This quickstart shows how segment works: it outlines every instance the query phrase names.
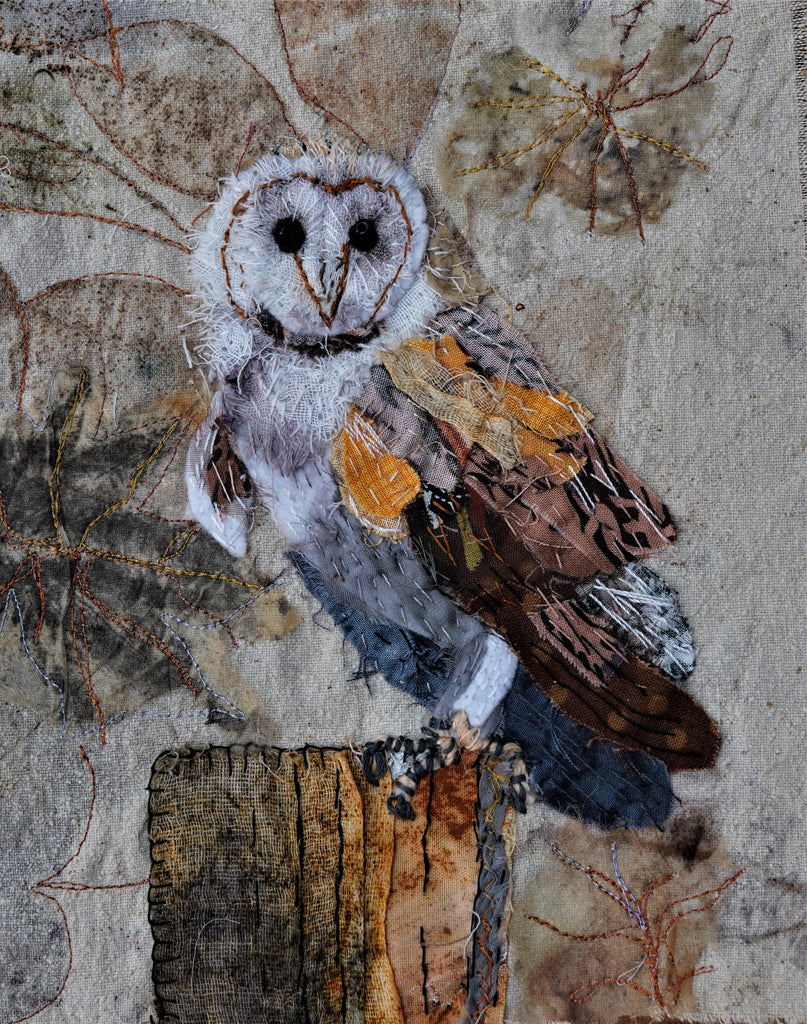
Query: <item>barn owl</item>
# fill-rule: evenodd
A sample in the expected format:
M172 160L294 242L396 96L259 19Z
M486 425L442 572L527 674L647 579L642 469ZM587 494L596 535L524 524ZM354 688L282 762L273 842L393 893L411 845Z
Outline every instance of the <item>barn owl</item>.
M410 174L390 157L325 143L267 156L226 181L194 251L193 266L205 334L201 351L217 391L188 455L186 477L191 515L234 556L245 555L252 510L258 502L270 510L287 540L288 555L306 584L371 666L445 719L462 714L479 733L515 740L525 752L531 785L550 804L600 824L644 825L665 818L671 799L667 771L707 767L716 760L720 734L704 710L679 684L693 668L695 648L673 594L640 560L669 546L676 532L668 510L591 428L592 413L560 387L527 339L485 305L444 300L430 276L430 228L424 198Z

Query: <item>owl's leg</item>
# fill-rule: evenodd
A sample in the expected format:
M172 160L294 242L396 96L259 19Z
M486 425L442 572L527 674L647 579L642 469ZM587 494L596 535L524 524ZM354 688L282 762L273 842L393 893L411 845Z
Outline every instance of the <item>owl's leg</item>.
M622 826L639 828L661 823L670 812L673 797L665 764L646 754L622 750L564 716L520 666L503 703L502 742L515 741L524 753L531 789L540 800L565 813L603 828ZM341 601L315 567L295 551L287 556L299 571L309 591L318 600L362 658L369 671L378 671L391 684L432 710L449 688L457 650L437 646L433 641L389 623L371 619L354 606ZM370 775L378 780L390 769L400 790L413 790L406 764L418 741L392 736L365 747L365 763ZM434 728L450 729L454 723L441 721ZM396 800L404 810L405 795Z
M516 655L505 641L495 632L486 631L471 645L461 652L452 668L451 682L436 707L437 713L453 719L457 714L465 713L472 728L478 728L483 735L490 735L495 729L499 719L498 710L512 685L519 662Z

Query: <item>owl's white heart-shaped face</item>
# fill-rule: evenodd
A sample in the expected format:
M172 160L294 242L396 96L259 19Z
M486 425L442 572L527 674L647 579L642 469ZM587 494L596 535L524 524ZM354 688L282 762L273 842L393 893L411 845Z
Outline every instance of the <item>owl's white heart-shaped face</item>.
M428 238L425 204L411 177L387 157L334 150L326 153L310 152L296 158L272 155L228 182L198 248L195 261L197 277L209 293L212 280L218 300L224 299L239 316L259 325L269 337L282 337L284 344L305 346L305 339L330 339L334 349L371 337L411 286L422 264Z

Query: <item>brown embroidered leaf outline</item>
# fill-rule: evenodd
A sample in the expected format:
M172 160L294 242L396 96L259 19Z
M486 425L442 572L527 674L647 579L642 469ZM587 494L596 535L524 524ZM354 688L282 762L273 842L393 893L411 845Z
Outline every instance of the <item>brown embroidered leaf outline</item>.
M621 27L623 31L621 38L621 43L625 44L628 40L640 17L645 8L653 1L651 0L638 0L640 1L621 13L611 16L611 22L614 27Z
M292 79L303 100L313 109L372 148L391 153L400 159L410 154L429 119L445 73L460 17L460 0L332 0L328 3L300 3L296 0L275 0L275 14Z
M63 77L85 115L83 144L71 144L57 137L63 118L44 107L37 93L34 108L44 110L34 129L25 115L8 113L0 128L0 210L44 216L84 218L142 233L188 254L186 235L204 209L187 200L207 201L216 194L217 181L281 142L298 136L272 83L220 34L194 22L171 18L116 24L106 0L102 0L86 36L62 32L62 14L43 24L41 37L33 29L15 32L3 25L13 44L0 37L0 46L31 59L44 58L30 80L43 72L56 82ZM158 200L151 190L151 182L169 187L176 195ZM17 78L14 92L21 105L31 86L21 87ZM102 208L93 208L92 197L101 194L105 200ZM97 131L105 137L99 146Z
M118 64L104 63L102 51L93 59L86 55L67 54L70 86L83 109L114 146L147 176L178 191L204 200L214 195L219 177L235 172L239 157L246 148L251 161L284 138L294 138L294 130L271 82L219 34L198 24L177 19L157 19L115 27L114 36L118 50Z
M465 176L504 169L534 153L549 154L540 166L540 173L524 213L528 218L537 199L552 178L563 178L559 185L569 195L584 182L585 203L589 211L589 232L594 230L600 203L600 179L604 161L611 160L607 180L613 180L620 170L627 186L633 220L641 242L645 242L642 192L649 191L637 183L635 167L642 156L642 147L650 147L683 163L706 169L705 163L673 143L641 129L645 108L682 96L687 90L713 80L725 66L734 40L726 35L715 40L684 82L665 89L653 88L637 95L632 87L642 73L646 79L653 70L649 65L652 50L630 67L610 63L609 83L603 88L591 89L585 80L577 86L531 56L520 58L525 69L538 73L542 91L530 94L516 84L509 87L515 98L481 99L471 104L471 109L494 108L507 112L504 128L509 120L527 115L525 142L510 149L494 152L479 165L461 168L458 173ZM590 67L601 72L605 62ZM576 142L581 150L574 156Z
M103 742L108 724L130 712L147 713L142 706L179 683L196 693L207 690L207 707L197 714L242 718L244 714L209 686L186 638L189 631L224 629L235 643L232 627L240 614L265 592L266 584L233 570L232 561L192 523L161 518L145 506L173 463L190 425L183 416L170 417L97 438L89 372L85 370L65 388L65 374L53 384L48 417L39 425L24 414L5 410L10 422L0 435L0 652L6 657L21 649L45 686L32 687L32 674L19 664L2 674L1 697L61 720L62 736L74 731L98 731Z
M731 10L732 0L705 0L711 8L697 29L691 41L698 42L704 38L718 17L728 14Z
M63 892L74 893L101 892L140 887L148 884L148 879L118 883L96 884L86 883L75 879L63 877L65 871L80 855L89 835L93 819L97 795L96 775L91 762L83 747L79 746L80 755L90 774L91 788L90 801L84 830L75 850L61 866L56 868L53 873L31 885L30 890L32 894L43 897L55 905L63 923L67 946L67 963L63 978L55 994L47 1003L22 1017L15 1018L8 1024L21 1024L37 1016L52 1006L60 999L67 985L73 966L73 949L71 932L66 911L58 895Z
M82 218L142 233L185 253L191 252L184 241L185 228L166 206L144 187L128 178L114 167L81 148L70 146L41 131L20 123L0 121L0 148L6 161L0 172L5 180L0 203L0 210L46 216ZM93 209L86 197L94 192L102 193L106 199L102 213ZM131 219L136 212L145 223Z
M714 907L720 897L743 873L743 868L716 886L685 897L671 900L651 912L650 903L659 891L677 876L670 874L649 883L638 896L629 889L619 870L615 842L611 846L614 878L581 864L555 847L553 851L560 860L584 874L598 891L621 908L628 920L624 925L600 933L577 933L566 931L547 921L532 915L526 915L529 919L563 937L584 942L606 939L623 939L640 947L641 957L620 974L606 976L587 982L570 994L571 1001L578 1003L590 997L600 987L606 985L623 986L638 992L663 1009L675 1003L680 988L687 980L713 971L713 966L697 967L685 970L680 969L673 954L673 938L680 921L691 915L704 913Z

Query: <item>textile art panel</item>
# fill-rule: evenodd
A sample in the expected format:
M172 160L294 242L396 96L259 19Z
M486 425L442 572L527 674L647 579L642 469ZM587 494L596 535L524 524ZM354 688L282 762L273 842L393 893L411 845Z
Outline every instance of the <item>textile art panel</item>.
M359 0L352 2L101 0L7 0L0 10L0 421L0 792L5 886L0 894L0 1021L472 1021L476 1024L675 1019L797 1024L804 1019L803 612L805 257L807 10L801 2L746 0Z

